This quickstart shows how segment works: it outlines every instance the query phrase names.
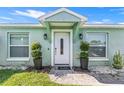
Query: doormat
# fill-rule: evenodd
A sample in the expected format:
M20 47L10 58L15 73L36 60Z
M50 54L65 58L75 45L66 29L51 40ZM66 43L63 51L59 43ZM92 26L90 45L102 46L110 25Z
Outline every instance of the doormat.
M70 67L58 67L58 70L70 70Z

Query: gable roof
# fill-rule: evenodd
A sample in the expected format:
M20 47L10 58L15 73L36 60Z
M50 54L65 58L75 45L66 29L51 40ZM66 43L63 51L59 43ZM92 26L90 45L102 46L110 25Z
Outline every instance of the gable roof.
M87 21L87 18L81 15L70 10L66 8L61 8L57 10L48 14L44 15L40 17L39 16L39 20L44 21L45 19L50 17L61 12L66 12L77 17L77 18L82 19L79 21Z

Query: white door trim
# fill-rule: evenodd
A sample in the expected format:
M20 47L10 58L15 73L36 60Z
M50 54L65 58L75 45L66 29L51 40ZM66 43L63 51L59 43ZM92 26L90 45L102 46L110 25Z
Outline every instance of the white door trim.
M72 69L73 63L73 33L71 29L53 29L55 30L51 30L51 39L52 37L51 42L51 66L54 66L54 37L55 39L54 34L56 32L69 32L70 36L70 62L69 63L71 64L69 64Z

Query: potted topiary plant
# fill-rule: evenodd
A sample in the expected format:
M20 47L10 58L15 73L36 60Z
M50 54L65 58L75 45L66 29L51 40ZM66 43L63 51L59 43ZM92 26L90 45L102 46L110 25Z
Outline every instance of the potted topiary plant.
M42 57L41 46L39 42L33 42L31 48L32 50L32 54L31 52L33 58L34 66L36 69L41 69L42 67Z
M80 63L81 69L87 70L88 68L88 62L89 56L88 55L89 47L89 43L84 41L81 41L80 46L80 51L81 49L80 56Z
M113 62L115 62L111 65L115 68L118 69L122 69L123 66L122 57L120 53L120 51L117 51L114 56L113 58Z

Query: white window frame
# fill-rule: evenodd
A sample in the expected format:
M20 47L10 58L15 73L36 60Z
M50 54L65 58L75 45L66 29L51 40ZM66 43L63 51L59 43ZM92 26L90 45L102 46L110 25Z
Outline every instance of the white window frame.
M88 58L92 61L93 60L97 61L101 60L108 61L109 60L108 57L108 32L86 32L85 39L87 42L86 38L87 40L87 34L91 33L89 34L93 33L97 33L95 34L100 33L106 34L105 35L106 44L104 45L99 46L97 45L91 45L89 46L93 46L96 47L94 46L99 47L105 46L106 50L105 48L105 54L106 52L105 57L90 57Z
M8 36L7 34L8 38L7 40L8 46L8 56L7 61L29 61L30 53L30 37L29 32L8 32ZM10 47L12 46L28 46L29 52L28 57L10 57ZM28 42L29 40L28 45L10 45L10 35L13 35L11 34L17 35L15 34L20 35L18 34L22 35L23 34L27 34L28 36L28 40L29 38Z

